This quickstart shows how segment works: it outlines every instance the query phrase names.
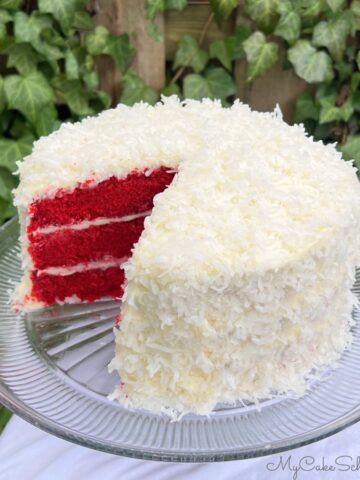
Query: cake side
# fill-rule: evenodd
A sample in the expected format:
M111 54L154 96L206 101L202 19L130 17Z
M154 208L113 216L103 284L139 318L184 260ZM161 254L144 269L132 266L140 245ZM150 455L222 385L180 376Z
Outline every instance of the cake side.
M122 382L111 397L131 406L170 413L175 416L188 411L208 415L218 402L233 402L237 400L254 400L286 392L301 394L306 387L306 378L328 365L333 365L351 341L350 326L354 297L350 291L354 279L355 265L359 263L360 187L352 163L345 163L332 145L326 146L307 137L302 126L289 127L276 115L256 113L241 105L235 105L223 119L222 129L226 134L226 142L212 141L222 132L208 130L208 145L190 162L180 163L178 175L167 190L155 199L155 206L130 260L125 265L126 280L120 327L116 332L116 354L110 368L118 371Z

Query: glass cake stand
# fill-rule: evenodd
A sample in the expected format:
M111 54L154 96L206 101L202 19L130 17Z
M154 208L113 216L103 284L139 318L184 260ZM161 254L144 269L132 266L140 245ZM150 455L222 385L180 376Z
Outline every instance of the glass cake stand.
M9 303L9 293L21 276L20 265L17 221L13 220L0 229L0 402L29 422L53 434L81 445L115 454L146 459L182 462L209 462L240 459L265 455L301 446L328 436L360 420L360 311L354 310L356 325L354 329L355 339L351 349L342 356L339 369L328 371L322 380L311 384L309 392L300 399L282 397L260 403L261 409L254 405L232 407L220 406L208 417L188 415L178 422L171 422L169 418L138 410L127 409L107 399L107 395L118 381L116 375L108 375L107 366L113 354L113 332L114 318L120 305L115 301L105 300L90 304L71 305L49 309L21 318L12 313ZM360 274L355 287L356 294L360 297Z

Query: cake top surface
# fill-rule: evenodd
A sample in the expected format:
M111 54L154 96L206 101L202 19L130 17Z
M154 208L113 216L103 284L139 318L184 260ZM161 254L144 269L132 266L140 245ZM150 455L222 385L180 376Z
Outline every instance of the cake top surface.
M175 268L178 276L198 278L211 275L226 283L229 272L238 272L274 269L307 253L321 241L335 235L339 228L349 227L359 213L360 186L351 163L344 162L334 145L325 145L306 136L302 125L290 126L283 121L280 112L270 113L253 112L246 105L238 104L229 109L222 109L216 113L216 122L208 121L205 127L207 139L193 157L186 158L180 165L178 175L167 190L155 198L152 214L145 222L145 230L136 248L130 263L141 265L142 271L154 267L159 275Z
M325 178L333 179L334 171L351 172L350 164L344 167L333 145L326 147L307 138L302 127L296 126L291 129L279 119L275 120L274 115L251 112L248 106L237 103L230 109L222 108L220 102L207 99L202 101L188 100L181 102L175 97L166 98L153 107L142 103L129 107L121 104L94 117L87 118L80 122L63 124L59 130L35 142L32 153L19 163L20 185L15 191L15 205L26 206L35 199L54 196L59 189L70 190L91 179L95 184L112 176L123 177L133 170L155 169L161 166L176 167L182 160L196 156L202 147L213 140L224 143L231 139L237 143L236 150L246 149L251 143L251 153L247 154L248 168L243 165L247 175L261 175L253 167L258 162L257 158L265 150L264 163L271 157L275 169L280 173L285 172L283 180L290 177L286 172L296 167L291 165L291 158L296 158L297 167L293 179L306 168L305 155L316 156L310 174L315 178L325 172ZM240 156L235 152L233 161L237 163ZM294 152L295 137L299 151ZM272 141L273 132L277 141Z
M201 102L189 100L181 103L176 97L170 97L154 106L140 103L132 107L120 104L116 108L107 110L94 117L88 117L80 122L63 124L59 130L35 142L32 153L17 164L20 175L20 184L15 193L15 205L26 206L35 199L54 196L59 189L72 190L82 183L93 179L94 185L112 176L121 177L125 176L133 170L155 169L161 166L176 167L182 159L195 153L204 140L205 126L210 121L220 126L221 117L223 110L219 101L205 100Z

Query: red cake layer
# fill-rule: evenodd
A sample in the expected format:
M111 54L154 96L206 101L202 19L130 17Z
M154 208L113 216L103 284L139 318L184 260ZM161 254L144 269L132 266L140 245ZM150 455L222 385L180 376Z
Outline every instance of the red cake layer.
M32 232L38 228L53 225L65 225L77 223L86 220L92 220L98 217L113 218L150 210L153 206L153 197L164 190L172 181L175 173L169 173L169 168L161 167L147 176L145 172L134 171L124 178L112 177L94 186L87 182L71 192L61 191L53 198L38 200L32 203L29 209L30 221L27 232Z
M145 217L141 217L128 222L115 222L98 226L91 226L85 229L78 230L66 228L55 231L51 233L37 233L29 234L30 245L29 250L35 267L39 269L44 269L50 267L71 266L92 261L100 260L106 257L120 258L130 256L132 245L137 241L141 234L143 227Z
M119 297L123 294L124 272L120 267L112 267L104 270L98 269L94 269L76 273L67 276L51 275L34 271L30 274L33 284L31 296L37 300L43 302L48 305L64 301L67 297L71 297L75 295L82 301L93 301L104 296Z

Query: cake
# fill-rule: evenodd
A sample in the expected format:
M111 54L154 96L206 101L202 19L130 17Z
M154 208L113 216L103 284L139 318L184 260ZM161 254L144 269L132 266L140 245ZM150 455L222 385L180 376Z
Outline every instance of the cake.
M283 123L280 112L258 113L239 103L223 109L218 101L181 102L172 97L153 107L141 104L132 108L121 106L74 125L64 125L59 131L36 143L33 153L19 165L21 181L15 197L20 212L24 278L17 292L16 306L21 309L108 296L123 297L116 337L116 354L109 368L119 372L121 380L111 397L126 405L177 416L187 412L209 414L219 402L254 401L287 392L299 395L305 391L308 379L336 361L351 341L351 312L355 301L351 289L359 257L360 188L352 162L344 162L335 148L307 137L302 126Z

